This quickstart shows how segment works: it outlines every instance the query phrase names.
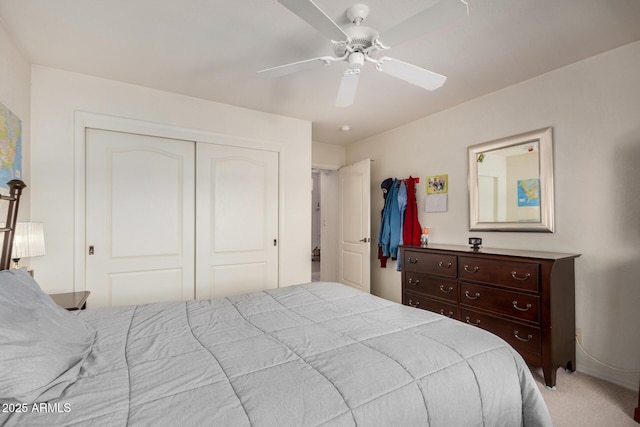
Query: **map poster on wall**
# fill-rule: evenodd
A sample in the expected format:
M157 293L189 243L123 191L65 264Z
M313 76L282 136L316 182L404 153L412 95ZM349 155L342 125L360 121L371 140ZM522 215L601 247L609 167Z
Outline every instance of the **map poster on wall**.
M518 196L518 207L540 207L540 180L536 178L537 179L532 179L518 180L517 186Z
M8 190L7 182L13 179L22 179L22 123L19 117L13 114L4 104L0 102L0 190Z

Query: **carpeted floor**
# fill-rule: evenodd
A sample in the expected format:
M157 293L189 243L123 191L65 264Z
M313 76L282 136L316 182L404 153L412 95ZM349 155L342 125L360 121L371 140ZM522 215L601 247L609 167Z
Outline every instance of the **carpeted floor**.
M532 368L532 372L538 384L550 412L555 427L640 427L633 419L634 410L638 403L638 391L633 391L595 378L578 372L569 374L560 368L557 373L557 379L556 390L550 390L545 387L541 369Z

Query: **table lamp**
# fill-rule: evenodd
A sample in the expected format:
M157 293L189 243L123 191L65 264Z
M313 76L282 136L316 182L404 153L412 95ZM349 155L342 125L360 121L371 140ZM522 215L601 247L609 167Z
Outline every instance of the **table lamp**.
M26 258L45 255L45 246L43 224L36 222L17 222L15 228L13 244L11 258L12 256L13 263L12 268L20 268L19 261L22 258Z

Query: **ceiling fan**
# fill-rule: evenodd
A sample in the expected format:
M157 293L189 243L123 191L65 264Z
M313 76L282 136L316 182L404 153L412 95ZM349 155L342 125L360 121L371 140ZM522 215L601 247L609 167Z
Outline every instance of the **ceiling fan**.
M343 28L337 24L311 0L277 0L284 6L332 41L335 56L323 56L258 71L269 77L278 77L323 65L328 65L340 61L348 62L349 68L343 73L336 100L336 106L345 107L353 104L362 67L367 62L372 62L377 70L427 90L434 90L442 86L446 80L445 76L405 62L385 56L377 59L373 56L378 52L389 49L393 45L436 29L468 15L468 5L465 0L442 0L413 16L382 34L371 28L361 25L370 12L366 4L356 4L347 9L346 14L351 24Z

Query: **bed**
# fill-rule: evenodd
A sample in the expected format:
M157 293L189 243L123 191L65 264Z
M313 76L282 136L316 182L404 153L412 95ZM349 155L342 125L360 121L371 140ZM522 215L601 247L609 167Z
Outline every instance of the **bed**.
M391 302L337 283L310 283L221 299L149 304L69 312L55 305L25 270L0 270L0 425L5 426L360 426L551 426L550 416L529 370L519 355L498 336L440 315Z

